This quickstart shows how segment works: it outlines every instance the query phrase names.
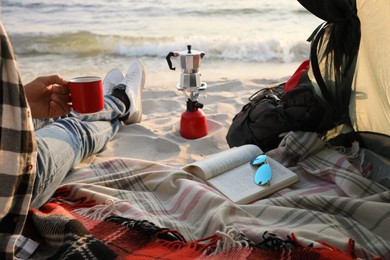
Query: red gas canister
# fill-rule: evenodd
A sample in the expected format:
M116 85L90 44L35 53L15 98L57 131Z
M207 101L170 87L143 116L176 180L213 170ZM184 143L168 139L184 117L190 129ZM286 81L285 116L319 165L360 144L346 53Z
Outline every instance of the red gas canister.
M185 138L190 139L197 139L206 136L208 133L208 129L206 117L203 111L199 109L203 107L203 105L196 101L187 100L187 110L181 114L180 129L180 135Z

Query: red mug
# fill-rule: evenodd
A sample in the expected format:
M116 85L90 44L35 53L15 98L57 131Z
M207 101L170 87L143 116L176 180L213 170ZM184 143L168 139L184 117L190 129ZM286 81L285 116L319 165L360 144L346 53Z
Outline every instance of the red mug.
M71 94L72 104L73 110L79 113L94 113L103 110L104 106L104 96L101 77L92 76L86 76L84 77L78 77L74 78L69 81L69 86Z

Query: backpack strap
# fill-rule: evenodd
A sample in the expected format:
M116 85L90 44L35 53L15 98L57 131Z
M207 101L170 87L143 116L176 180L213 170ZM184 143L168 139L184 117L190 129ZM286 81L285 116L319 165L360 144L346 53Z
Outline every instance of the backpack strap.
M306 0L298 0L306 9L318 17L326 21L318 26L307 40L311 42L310 57L312 72L318 87L316 94L321 102L329 109L332 109L334 118L339 124L344 123L351 125L351 121L349 117L349 103L352 90L352 85L360 42L360 21L357 15L356 0L330 0L326 1ZM325 69L327 74L325 80L321 69ZM328 84L328 80L332 82L332 84ZM331 78L327 78L329 74Z
M310 57L311 65L313 74L318 85L321 91L322 97L326 102L327 107L328 106L333 103L333 99L332 96L329 91L321 74L319 66L319 62L317 54L318 45L320 40L323 36L325 31L324 28L329 24L326 22L324 22L317 27L308 39L307 41L311 42Z

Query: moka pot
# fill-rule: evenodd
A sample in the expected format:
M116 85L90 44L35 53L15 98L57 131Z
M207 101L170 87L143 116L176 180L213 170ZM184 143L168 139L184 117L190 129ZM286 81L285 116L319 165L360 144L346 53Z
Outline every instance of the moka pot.
M177 86L177 89L184 92L187 97L186 111L182 113L180 123L180 135L185 138L190 139L197 139L206 136L208 133L208 129L206 117L204 113L201 109L204 105L197 101L200 91L205 90L208 84L201 82L199 70L201 59L204 57L205 53L201 51L191 50L191 45L187 45L187 51L177 52L170 52L166 57L170 69L174 70L176 69L172 64L171 57L179 57L181 69L181 77L180 82Z
M171 59L173 57L179 57L180 61L181 73L181 78L180 83L177 87L178 90L190 92L198 92L205 89L207 85L203 81L201 83L199 70L202 58L205 56L205 52L201 51L193 50L191 49L191 45L187 45L187 50L182 52L176 51L170 52L166 57L170 70L175 70L177 67L173 67Z

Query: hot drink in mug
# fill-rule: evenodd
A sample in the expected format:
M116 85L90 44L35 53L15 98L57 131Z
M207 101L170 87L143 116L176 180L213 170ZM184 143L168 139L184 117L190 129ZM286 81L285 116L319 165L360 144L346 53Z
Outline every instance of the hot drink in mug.
M87 76L83 77L78 77L74 78L69 81L69 86L71 93L72 102L72 106L73 110L79 113L93 113L101 111L104 107L104 96L103 92L102 81L100 77L94 76Z

